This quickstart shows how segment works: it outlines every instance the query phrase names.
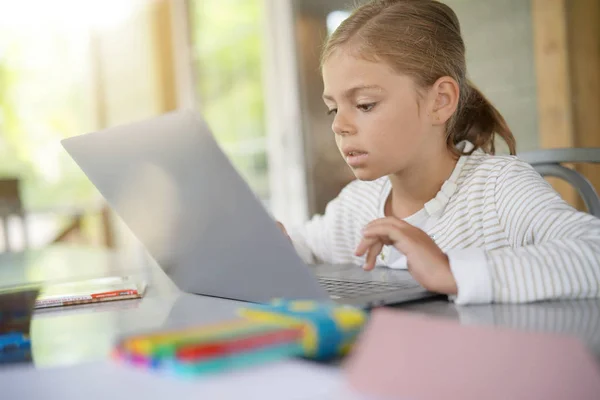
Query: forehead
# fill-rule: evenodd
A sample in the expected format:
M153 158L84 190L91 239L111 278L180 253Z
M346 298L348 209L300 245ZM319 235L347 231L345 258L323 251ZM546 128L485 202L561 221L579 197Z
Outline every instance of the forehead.
M325 61L322 68L322 72L324 85L324 94L333 95L343 92L350 88L361 86L371 86L388 87L399 80L404 80L408 78L400 74L395 71L386 63L382 61L375 62L366 60L361 58L349 51L340 49L333 52Z

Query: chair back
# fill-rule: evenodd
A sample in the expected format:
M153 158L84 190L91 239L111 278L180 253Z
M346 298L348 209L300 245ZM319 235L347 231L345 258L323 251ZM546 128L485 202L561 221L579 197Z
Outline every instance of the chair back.
M27 247L29 243L25 212L22 204L20 192L20 180L17 178L0 178L0 217L4 242L4 251L9 252L13 250L13 241L10 236L11 232L9 228L9 218L13 217L17 217L20 221L22 231L24 246Z
M562 149L545 149L517 154L520 159L532 165L535 170L543 176L552 176L563 180L567 182L575 188L581 197L589 213L600 218L600 198L594 187L586 177L577 171L566 167L561 164L568 163L600 163L600 148L566 148Z

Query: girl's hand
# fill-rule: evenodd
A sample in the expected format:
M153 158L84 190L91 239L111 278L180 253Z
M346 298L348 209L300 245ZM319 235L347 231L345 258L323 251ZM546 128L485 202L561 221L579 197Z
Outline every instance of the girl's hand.
M447 294L457 294L457 285L451 271L448 258L429 236L421 230L395 217L387 217L370 222L363 230L363 238L356 249L355 256L362 256L366 254L366 263L363 268L370 271L375 267L376 259L384 245L392 245L406 256L408 269L412 276L426 289L430 291Z
M276 223L278 227L282 232L288 239L291 243L291 239L286 229L282 223L278 221L276 221Z

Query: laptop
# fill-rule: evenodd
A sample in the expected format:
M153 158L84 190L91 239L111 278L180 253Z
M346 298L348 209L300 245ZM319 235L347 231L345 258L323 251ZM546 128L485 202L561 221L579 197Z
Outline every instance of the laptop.
M62 145L148 252L181 290L196 294L260 303L279 298L327 300L364 307L371 307L423 299L438 295L425 290L405 271L379 267L369 273L356 265L306 265L297 254L293 246L219 146L203 118L194 111L182 110L149 119L61 140Z

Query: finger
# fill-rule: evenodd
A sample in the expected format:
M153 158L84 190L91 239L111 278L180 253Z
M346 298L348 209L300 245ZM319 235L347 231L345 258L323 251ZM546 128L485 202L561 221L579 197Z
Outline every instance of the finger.
M363 238L357 247L355 251L355 255L360 257L364 255L369 249L371 247L377 242L381 240L379 237L373 236L375 237L367 237L369 238L363 237Z
M278 221L276 221L276 223L278 227L287 238L290 242L292 241L286 229L283 224Z
M363 230L364 241L371 240L374 238L378 238L383 243L387 245L393 245L400 251L404 252L403 248L407 247L408 235L405 230L389 224L381 224L372 226Z
M276 223L279 228L283 233L287 235L287 231L285 227L281 222L277 221L276 222Z
M365 264L363 267L364 270L369 271L373 269L375 267L376 263L377 257L381 252L383 248L383 244L381 242L377 242L371 246L368 251Z
M409 229L413 227L413 226L402 220L398 219L394 217L387 217L372 221L363 228L363 232L372 228L384 227L388 227L390 229Z

